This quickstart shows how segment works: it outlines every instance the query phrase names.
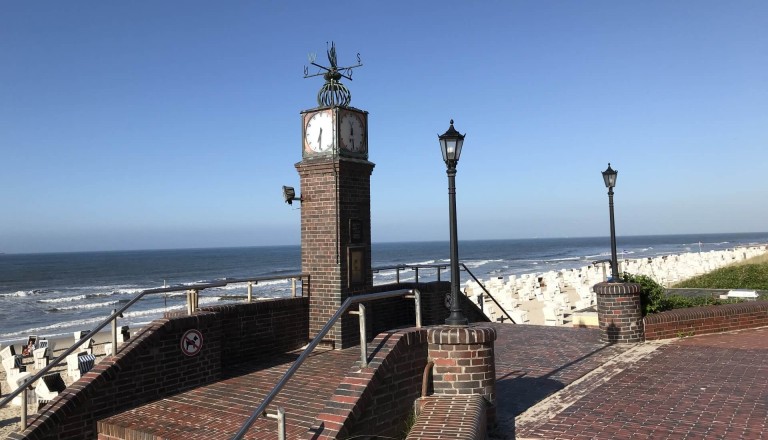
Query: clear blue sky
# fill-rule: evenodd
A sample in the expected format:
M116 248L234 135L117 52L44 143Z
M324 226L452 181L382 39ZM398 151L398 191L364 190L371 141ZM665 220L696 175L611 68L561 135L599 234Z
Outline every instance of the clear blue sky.
M370 112L370 160L376 164L372 177L373 241L448 240L447 181L436 135L446 130L451 117L467 136L457 175L459 239L595 236L609 235L607 197L600 173L610 161L619 172L615 198L618 235L768 231L768 1L531 1L457 2L67 1L0 1L0 252L29 252L297 244L300 238L298 205L286 206L281 197L281 185L299 186L294 164L301 159L300 110L315 107L321 78L302 78L309 51L323 61L327 41L335 40L340 64L352 64L358 51L364 64L347 84L352 93L352 105Z

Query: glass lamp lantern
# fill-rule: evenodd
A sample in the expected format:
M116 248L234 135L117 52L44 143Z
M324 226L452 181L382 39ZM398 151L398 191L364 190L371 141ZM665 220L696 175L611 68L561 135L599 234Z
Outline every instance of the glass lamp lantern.
M616 183L617 175L617 171L612 169L609 162L607 169L601 173L605 183L606 188L611 188L615 187Z
M454 127L454 121L451 119L449 128L443 135L438 135L441 147L443 158L446 164L454 167L459 160L465 136L459 133Z

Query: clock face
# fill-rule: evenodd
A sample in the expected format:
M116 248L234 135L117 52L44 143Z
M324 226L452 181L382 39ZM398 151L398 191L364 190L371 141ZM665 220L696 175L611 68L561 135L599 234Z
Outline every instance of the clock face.
M340 130L340 136L342 147L351 152L361 153L365 151L365 135L363 123L361 118L354 114L347 114L341 119Z
M334 137L332 115L328 112L319 112L311 116L307 122L305 128L305 144L308 151L319 153L326 152L332 149L334 142Z

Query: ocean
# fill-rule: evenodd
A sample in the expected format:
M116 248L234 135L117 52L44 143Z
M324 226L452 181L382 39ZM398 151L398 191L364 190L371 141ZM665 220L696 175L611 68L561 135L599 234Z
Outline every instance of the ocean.
M0 343L24 340L31 334L54 337L95 326L143 289L228 278L240 278L300 273L300 246L259 247L33 254L0 254ZM610 240L606 237L566 238L459 241L459 258L479 280L510 275L582 267L596 260L610 258ZM633 258L734 248L740 245L768 244L768 233L735 233L617 237L619 258ZM411 265L448 264L449 245L445 242L373 243L374 284L384 284L395 281L396 271L375 269L405 264ZM133 306L119 323L135 329L161 316L167 310L185 310L185 292L148 295ZM204 290L200 295L200 305L242 300L247 291L245 283ZM264 298L291 296L291 285L289 279L258 283L254 289L254 296ZM420 280L435 279L435 271L420 270ZM413 280L413 270L401 273L401 281ZM449 281L449 271L443 271L440 278ZM462 271L462 282L471 278Z

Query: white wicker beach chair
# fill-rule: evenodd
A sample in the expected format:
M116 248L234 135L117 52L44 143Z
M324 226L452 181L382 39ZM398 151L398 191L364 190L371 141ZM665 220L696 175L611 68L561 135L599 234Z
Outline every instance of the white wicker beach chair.
M5 347L1 350L0 351L0 360L4 360L8 358L12 357L16 355L15 349L13 344L12 344Z
M27 380L33 375L27 372L18 372L18 369L13 369L16 370L7 375L6 380L11 390L15 390L24 385ZM22 398L20 394L12 400L11 404L15 406L21 406Z
M542 310L544 315L545 325L552 326L559 326L563 324L563 316L558 306L554 304L550 303L546 303Z
M81 376L87 372L92 369L95 363L96 356L90 353L84 355L78 356L78 365L80 372Z
M93 354L93 349L95 342L94 338L90 338L82 347L81 345L81 350L85 351L89 354Z
M48 347L35 348L33 352L34 364L36 369L40 369L48 365L49 359L48 354Z
M43 376L39 381L34 389L36 397L38 410L53 399L60 393L66 389L66 385L59 373L54 373Z
M22 347L22 356L32 356L32 352L37 346L39 339L38 335L29 335L26 345Z
M67 364L67 374L74 380L78 380L81 376L79 364L78 359L79 356L89 354L86 352L82 352L78 353L69 354L66 358Z
M3 359L2 362L3 367L7 375L10 375L14 369L18 372L23 363L23 357L20 355L13 355L13 356Z
M528 312L522 309L517 308L510 311L509 312L510 315L517 324L521 324L527 322L529 322L528 313Z
M125 342L129 340L130 338L130 331L129 326L122 326L121 329L121 334L122 340L119 342Z

